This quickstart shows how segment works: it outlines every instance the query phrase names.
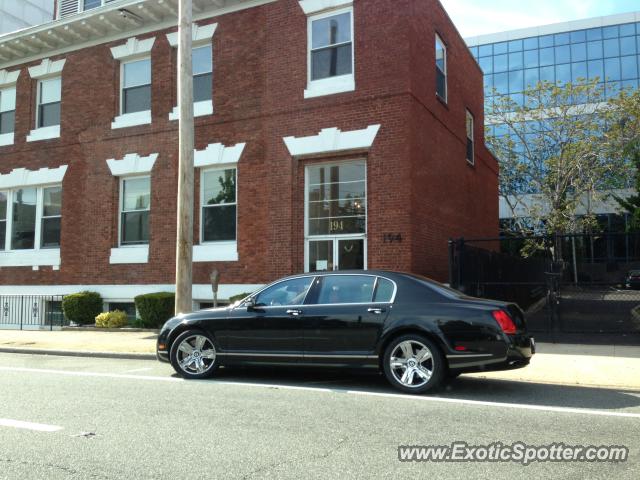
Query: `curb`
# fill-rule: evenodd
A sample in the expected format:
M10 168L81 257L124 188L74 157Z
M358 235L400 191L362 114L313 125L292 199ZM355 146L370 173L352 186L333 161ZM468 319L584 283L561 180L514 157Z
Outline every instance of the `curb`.
M30 354L39 355L69 356L76 357L86 357L101 358L122 359L151 360L157 360L156 355L152 353L102 352L61 350L47 349L22 348L4 347L0 347L0 353Z
M90 326L80 327L64 326L59 329L62 331L99 332L109 332L132 333L145 333L158 334L160 330L158 329L131 328L126 327L118 328L101 328Z

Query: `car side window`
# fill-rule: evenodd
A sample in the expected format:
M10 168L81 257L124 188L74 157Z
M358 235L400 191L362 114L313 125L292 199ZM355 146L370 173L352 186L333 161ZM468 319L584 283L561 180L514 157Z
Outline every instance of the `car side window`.
M258 294L255 298L255 305L259 307L272 306L280 306L301 305L312 282L313 277L304 277L302 278L296 278L284 281L267 288Z
M372 300L375 277L360 275L329 275L322 278L322 281L318 295L317 304L334 304L357 303L370 303Z
M374 296L374 303L391 303L395 288L393 282L385 278L378 277L375 291Z

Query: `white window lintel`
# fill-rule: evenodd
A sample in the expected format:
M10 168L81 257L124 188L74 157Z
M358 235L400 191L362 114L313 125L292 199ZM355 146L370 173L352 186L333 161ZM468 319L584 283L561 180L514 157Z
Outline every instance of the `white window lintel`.
M215 23L207 25L199 25L194 23L192 29L192 45L197 46L210 41L214 34L219 24ZM178 44L178 32L175 32L166 34L166 37L171 47L177 48Z
M151 50L155 41L155 37L148 38L140 41L137 37L128 38L125 44L110 48L111 52L114 59L119 60L125 60L131 58L148 54Z
M351 6L353 4L353 0L299 0L299 4L303 11L307 15L312 15L321 12L329 10Z
M5 69L0 70L0 89L2 89L15 86L21 71L21 69L9 72Z
M150 173L158 156L158 153L153 153L146 157L142 157L136 153L125 154L123 159L119 160L115 159L108 159L107 162L109 168L113 176L124 176Z
M204 167L227 164L237 164L247 143L239 143L231 147L227 147L220 143L216 143L214 144L209 144L204 150L194 150L194 167Z
M17 168L6 174L0 174L0 189L9 189L22 187L62 183L65 174L67 170L67 164L56 168L42 168L38 170L28 170L24 168Z
M337 128L328 128L321 130L318 135L305 137L283 137L284 142L293 157L353 150L368 149L372 146L381 125L375 124L361 130L343 132Z
M52 61L48 58L44 58L39 65L33 66L28 68L29 73L32 79L40 79L45 78L51 76L60 75L63 69L66 59L62 59L54 61Z

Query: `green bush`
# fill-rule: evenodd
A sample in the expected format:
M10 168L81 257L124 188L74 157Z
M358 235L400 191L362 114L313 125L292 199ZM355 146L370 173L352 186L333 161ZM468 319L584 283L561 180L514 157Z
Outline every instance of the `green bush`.
M249 293L243 293L229 297L229 303L232 304L247 297L247 296L251 295L252 292L247 292Z
M160 292L141 295L135 297L134 301L142 323L145 328L159 328L169 319L174 316L175 304L175 294L170 292Z
M68 320L80 325L93 324L97 315L102 312L103 304L102 296L95 292L84 291L79 293L67 295L63 298L62 305L63 311L65 316Z
M126 326L128 323L128 317L126 312L116 310L114 311L101 313L95 317L95 321L96 327L103 328L120 328Z

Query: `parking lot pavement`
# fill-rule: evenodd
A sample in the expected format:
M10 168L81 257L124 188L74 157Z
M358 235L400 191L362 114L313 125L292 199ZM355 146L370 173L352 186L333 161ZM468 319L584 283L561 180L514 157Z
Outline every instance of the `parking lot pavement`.
M175 377L169 365L146 361L0 354L0 478L183 478L386 478L402 476L448 478L517 478L548 477L597 478L637 478L640 441L640 392L461 377L436 395L412 396L395 393L379 375L354 372L283 369L221 369L215 380L185 381ZM525 467L517 463L406 463L398 461L398 445L447 445L454 441L478 444L525 442L536 446L560 441L568 445L627 445L631 451L629 460L621 463L536 463Z

